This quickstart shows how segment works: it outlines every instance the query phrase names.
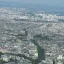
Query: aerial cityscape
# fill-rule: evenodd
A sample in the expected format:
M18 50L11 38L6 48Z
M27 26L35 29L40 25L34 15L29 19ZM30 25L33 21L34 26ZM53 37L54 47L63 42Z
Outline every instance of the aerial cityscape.
M24 8L15 8L3 7L5 8L0 8L0 64L64 64L64 16L53 14L49 14L42 11L40 13L40 11L33 13L28 10Z
M22 0L0 0L0 64L64 64L64 7L63 3L64 1L62 0L57 1L59 0L54 1L50 0L46 1L42 0L26 0L28 1Z

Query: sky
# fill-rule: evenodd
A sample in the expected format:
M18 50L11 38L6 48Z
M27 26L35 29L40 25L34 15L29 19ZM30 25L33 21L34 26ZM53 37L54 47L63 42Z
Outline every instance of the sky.
M20 7L33 8L46 8L51 9L56 8L63 9L64 11L64 0L0 0L0 6L10 6L14 7L12 6Z
M17 3L21 2L20 3L33 4L39 4L43 5L41 4L47 5L60 6L64 7L64 0L0 0L0 1L5 2L19 2Z

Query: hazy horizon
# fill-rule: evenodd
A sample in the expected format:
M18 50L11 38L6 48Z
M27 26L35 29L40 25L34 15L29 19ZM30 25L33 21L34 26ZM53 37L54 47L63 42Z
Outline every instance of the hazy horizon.
M64 0L0 0L0 2L4 2L7 3L5 2L12 3L16 3L14 2L18 3L31 4L39 4L43 5L41 4L52 6L59 6L64 7Z
M33 10L43 10L46 11L44 10L49 11L51 10L52 11L62 11L63 12L64 11L64 7L63 3L64 1L62 0L57 1L59 0L0 0L0 7L16 7L27 8Z

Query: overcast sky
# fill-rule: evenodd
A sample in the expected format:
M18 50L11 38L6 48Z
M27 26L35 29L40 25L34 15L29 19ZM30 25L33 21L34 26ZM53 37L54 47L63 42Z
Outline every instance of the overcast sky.
M6 1L11 2L9 1L14 2L19 2L24 3L37 4L41 4L50 5L63 6L64 6L64 0L0 0L1 1Z
M64 0L0 0L0 5L1 3L1 2L5 2L7 4L7 2L10 2L8 4L10 3L14 3L12 2L16 3L14 2L19 3L31 4L35 4L44 5L57 6L64 7Z

